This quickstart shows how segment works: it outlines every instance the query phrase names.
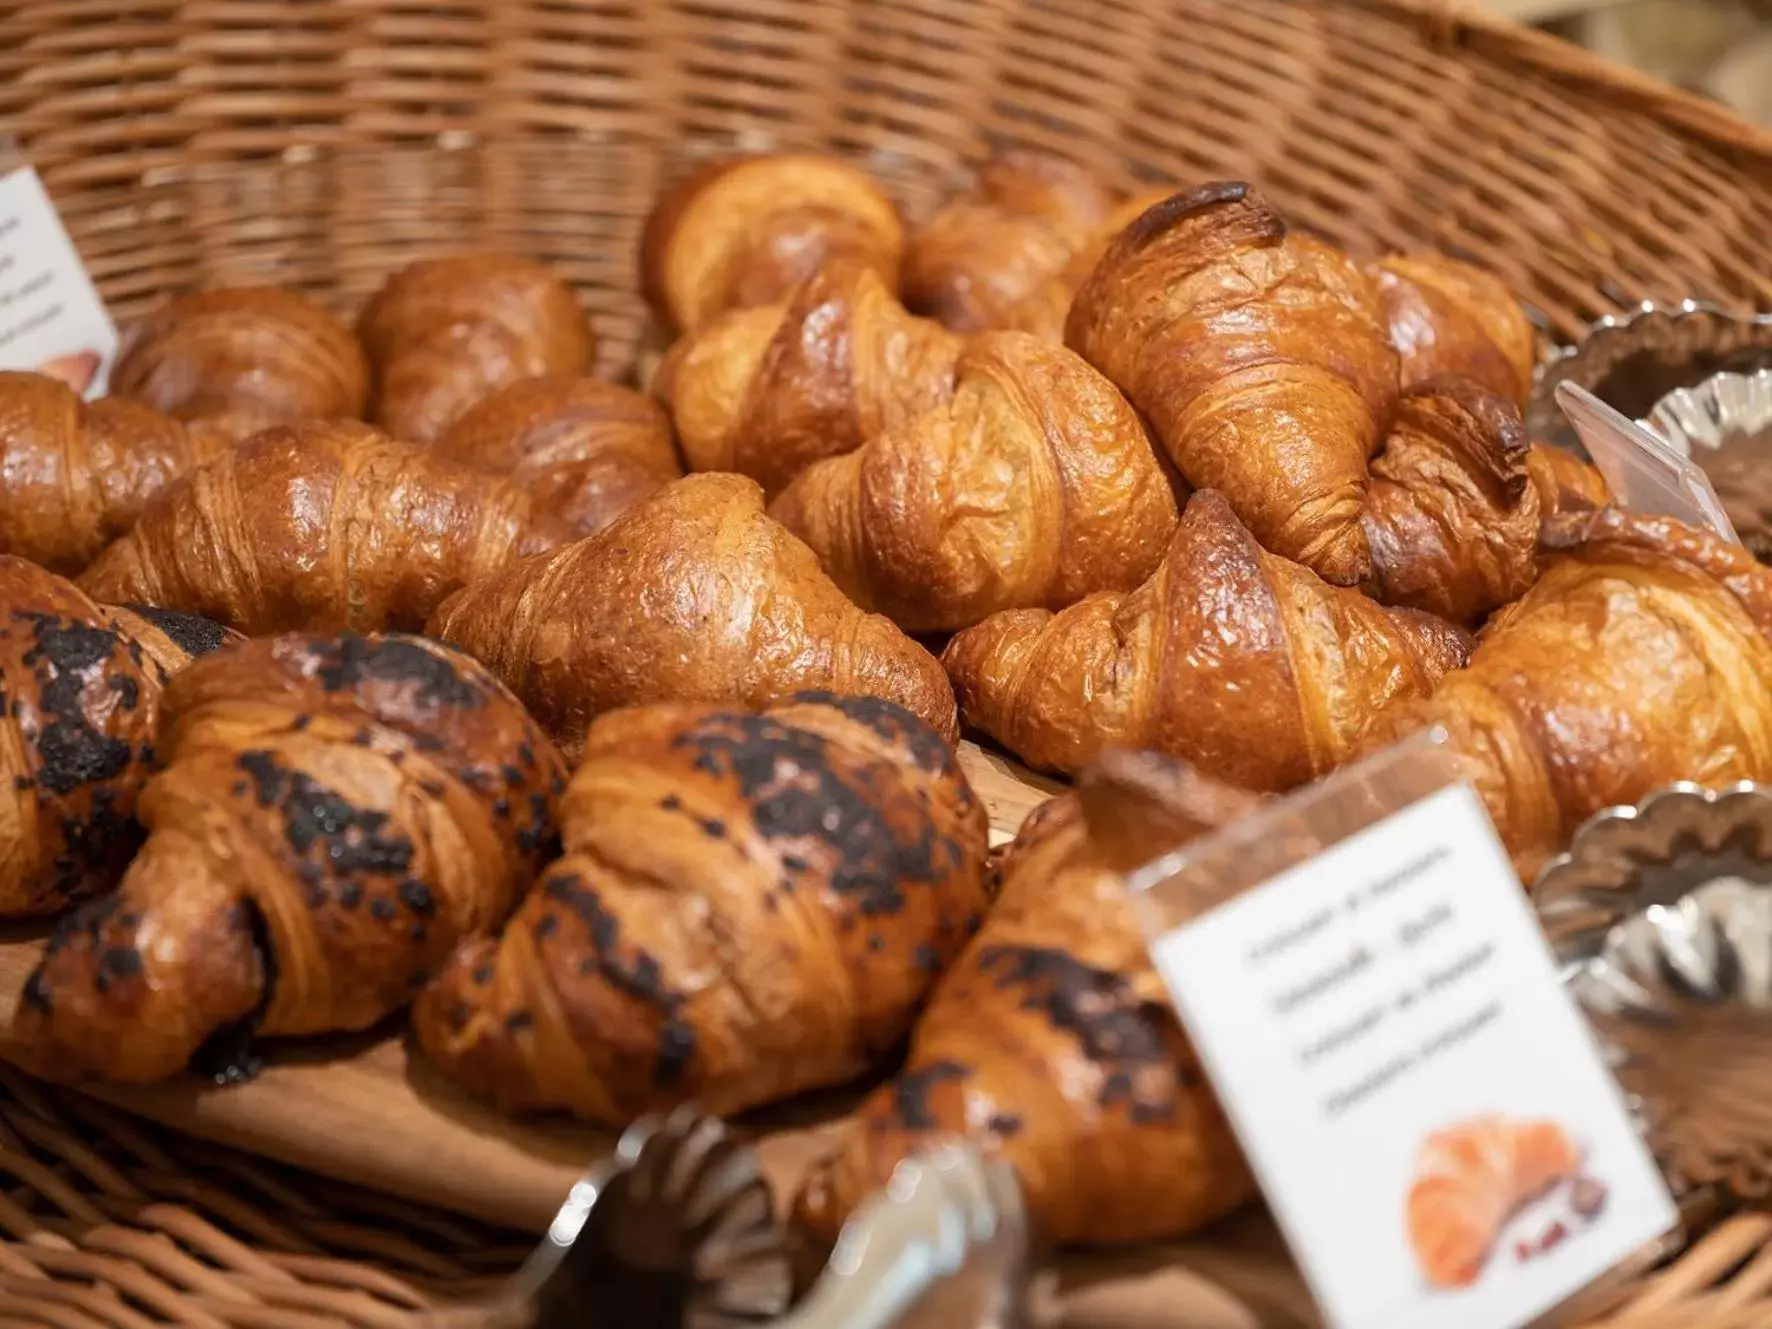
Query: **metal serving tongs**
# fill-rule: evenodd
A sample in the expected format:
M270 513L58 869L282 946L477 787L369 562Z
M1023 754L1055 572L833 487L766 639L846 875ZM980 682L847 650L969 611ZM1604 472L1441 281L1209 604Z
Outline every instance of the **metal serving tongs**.
M1013 1170L963 1143L946 1144L914 1155L898 1167L887 1187L861 1204L844 1227L820 1278L790 1312L791 1266L785 1230L776 1220L755 1155L717 1120L684 1108L663 1119L644 1119L625 1132L614 1151L577 1181L543 1242L492 1304L421 1318L424 1329L731 1329L766 1324L781 1329L1021 1329L1028 1281L1028 1231L1025 1207Z

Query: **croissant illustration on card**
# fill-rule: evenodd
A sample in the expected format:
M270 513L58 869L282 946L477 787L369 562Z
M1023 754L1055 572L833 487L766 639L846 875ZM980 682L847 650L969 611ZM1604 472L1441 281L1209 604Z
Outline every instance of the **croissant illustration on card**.
M58 379L76 392L84 394L95 378L102 363L102 356L92 349L54 357L40 364L36 372Z

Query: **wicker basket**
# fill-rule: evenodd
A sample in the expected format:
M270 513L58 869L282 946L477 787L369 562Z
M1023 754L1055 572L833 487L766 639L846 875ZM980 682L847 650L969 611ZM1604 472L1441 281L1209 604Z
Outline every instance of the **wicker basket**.
M1262 182L1293 220L1358 251L1427 244L1476 259L1509 279L1553 338L1573 338L1591 318L1644 298L1709 297L1736 308L1772 308L1772 139L1717 108L1524 29L1419 0L175 0L0 0L0 128L42 172L99 284L121 319L181 287L258 280L301 286L347 312L393 267L429 252L498 247L549 260L578 282L603 334L602 371L625 372L643 324L632 267L640 220L657 190L694 155L776 145L823 146L863 158L917 215L986 147L1014 139L1079 156L1122 183L1240 177ZM0 1327L400 1325L415 1306L477 1292L523 1254L519 1240L164 1135L75 1097L0 1074ZM1718 1227L1670 1269L1634 1284L1605 1309L1616 1327L1772 1325L1772 1218L1743 1214Z

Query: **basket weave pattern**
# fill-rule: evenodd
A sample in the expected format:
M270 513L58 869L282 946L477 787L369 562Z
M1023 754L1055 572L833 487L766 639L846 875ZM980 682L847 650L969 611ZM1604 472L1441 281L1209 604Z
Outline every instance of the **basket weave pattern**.
M699 155L774 146L829 148L862 159L918 217L989 147L1015 140L1087 161L1122 186L1239 177L1260 183L1293 221L1361 253L1425 245L1477 260L1509 280L1557 340L1636 300L1704 296L1736 308L1772 308L1772 140L1726 113L1541 36L1427 0L229 0L0 0L0 135L41 171L104 294L122 321L173 290L268 281L306 289L348 315L390 271L417 257L482 247L548 260L577 284L602 334L601 371L626 372L645 325L632 260L643 215L661 186ZM480 1293L525 1253L511 1238L150 1130L80 1096L50 1091L0 1070L0 1327L402 1325L416 1308ZM1772 1218L1740 1216L1617 1303L1618 1329L1772 1324Z

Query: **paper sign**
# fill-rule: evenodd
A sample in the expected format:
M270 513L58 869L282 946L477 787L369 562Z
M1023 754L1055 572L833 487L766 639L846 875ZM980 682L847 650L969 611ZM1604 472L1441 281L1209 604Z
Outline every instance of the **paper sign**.
M1675 1225L1676 1211L1581 1015L1562 990L1553 958L1477 794L1446 766L1425 792L1405 774L1431 768L1419 742L1323 782L1131 879L1154 935L1151 952L1327 1323L1342 1329L1509 1329L1534 1321ZM1293 863L1215 907L1191 913L1217 882L1235 881L1250 856Z
M0 369L37 371L57 375L89 398L103 393L118 343L117 332L35 171L27 166L0 177Z
M1694 527L1709 527L1733 544L1740 541L1704 470L1671 448L1659 435L1610 407L1590 391L1565 381L1556 387L1556 400L1622 508L1668 516Z

